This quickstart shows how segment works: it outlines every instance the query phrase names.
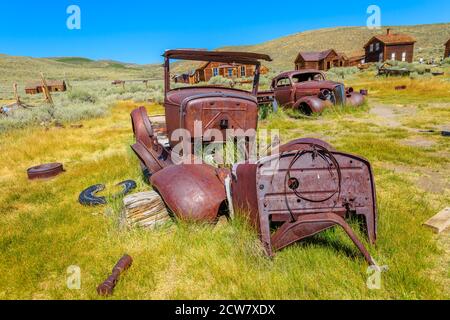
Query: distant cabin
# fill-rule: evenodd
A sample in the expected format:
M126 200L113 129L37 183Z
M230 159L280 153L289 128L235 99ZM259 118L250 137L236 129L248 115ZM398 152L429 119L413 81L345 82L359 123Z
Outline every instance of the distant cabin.
M444 58L450 58L450 38L445 45L445 53Z
M48 88L50 92L63 92L67 90L67 87L65 81L59 80L47 80L46 82ZM35 83L31 83L26 85L25 90L26 94L38 94L43 92L43 87L42 82L37 82Z
M355 67L365 63L365 52L361 51L362 52L357 52L352 54L348 59L347 64L346 66L351 67Z
M212 77L216 76L220 76L225 78L234 79L253 77L255 72L255 65L250 65L240 64L234 63L232 64L216 62L206 62L192 73L190 74L179 75L173 80L176 82L188 83L193 84L201 82L208 82ZM266 74L270 71L266 66L261 66L260 70L260 74Z
M299 52L295 61L295 70L310 69L316 69L326 71L334 67L345 67L348 63L348 59L346 55L338 53L333 49L330 49L325 51L319 52Z
M414 51L415 39L408 35L404 34L393 34L388 28L386 34L378 35L371 38L364 47L365 51L365 62L384 62L389 60L413 63Z

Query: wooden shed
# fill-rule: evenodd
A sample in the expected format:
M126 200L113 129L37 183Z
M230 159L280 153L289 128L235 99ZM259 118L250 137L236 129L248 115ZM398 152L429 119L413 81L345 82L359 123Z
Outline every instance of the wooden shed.
M408 35L404 34L395 34L391 32L391 29L387 29L386 34L378 35L371 38L364 47L365 51L365 62L384 62L389 60L394 61L400 61L412 63L414 56L414 51L415 39Z
M358 66L365 63L365 55L364 51L359 51L351 54L350 55L347 62L347 66L352 67Z
M61 80L47 80L46 82L48 88L50 92L63 92L67 90L67 87L65 81ZM31 83L26 85L25 90L26 94L38 94L43 92L43 86L42 82L37 82L35 83Z
M444 58L450 58L450 38L445 45L445 51Z
M295 61L295 70L310 69L315 69L327 71L333 67L346 67L348 59L345 54L337 53L334 49L330 49L325 51L319 52L299 52Z
M197 69L195 71L190 77L189 83L208 82L212 77L217 76L221 76L225 78L237 79L242 78L253 77L255 72L255 65L233 64L229 64L218 62L208 62L205 63ZM267 74L270 70L266 67L261 65L260 74Z

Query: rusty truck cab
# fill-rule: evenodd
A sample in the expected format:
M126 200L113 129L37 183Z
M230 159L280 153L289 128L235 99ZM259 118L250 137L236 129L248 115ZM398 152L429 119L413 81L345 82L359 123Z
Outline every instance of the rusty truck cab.
M167 131L171 147L175 146L180 141L174 133L177 129L186 129L192 137L197 137L194 126L200 124L203 141L212 139L216 142L224 142L215 135L213 139L207 132L221 132L223 138L227 129L241 129L245 131L257 128L258 108L257 98L261 64L259 60L272 61L268 55L254 53L236 52L222 52L198 50L168 50L163 55L165 59L164 68L164 102ZM232 88L226 88L214 86L194 86L171 89L170 64L171 60L183 60L209 62L219 62L229 64L242 64L255 66L253 85L251 92Z

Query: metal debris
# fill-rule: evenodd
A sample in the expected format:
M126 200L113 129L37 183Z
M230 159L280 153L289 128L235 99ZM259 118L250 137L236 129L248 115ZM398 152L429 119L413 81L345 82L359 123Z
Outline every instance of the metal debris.
M28 179L30 180L43 179L47 179L52 178L64 172L63 164L59 163L47 163L49 164L44 164L29 168L27 171Z
M112 270L112 274L101 284L97 287L97 291L99 295L104 296L108 296L112 295L114 290L121 275L132 266L133 260L129 255L124 255L117 263Z

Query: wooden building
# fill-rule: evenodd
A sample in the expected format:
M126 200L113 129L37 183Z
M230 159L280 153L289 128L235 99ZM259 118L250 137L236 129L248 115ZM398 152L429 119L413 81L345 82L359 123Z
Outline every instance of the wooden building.
M365 59L365 52L363 51L359 51L351 54L348 59L346 66L351 67L355 67L363 64L366 62Z
M345 67L348 62L348 57L344 54L337 53L334 49L330 49L325 51L319 52L299 52L295 61L295 70L310 69L315 69L327 71L333 67Z
M182 79L179 77L177 78L180 82L193 84L201 82L208 82L212 77L216 76L220 76L226 78L234 79L245 78L253 77L255 72L255 65L233 64L228 64L217 62L206 62L192 73L187 75L183 75ZM267 74L270 70L266 67L261 65L260 74Z
M450 58L450 38L445 45L445 51L444 58Z
M48 89L51 92L63 92L67 90L67 87L65 81L59 80L48 80L46 81ZM27 94L36 94L43 93L43 86L42 82L37 82L35 83L27 84L25 88L26 95Z
M415 39L408 35L404 34L393 34L389 28L386 33L387 34L377 35L371 38L364 47L365 51L365 62L383 62L391 60L413 63Z

